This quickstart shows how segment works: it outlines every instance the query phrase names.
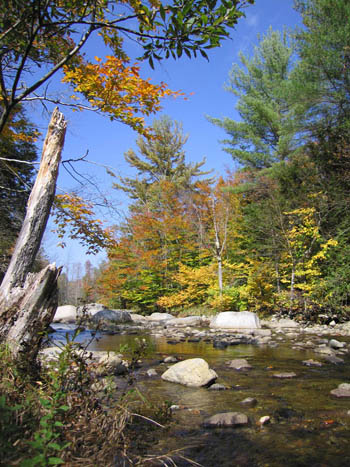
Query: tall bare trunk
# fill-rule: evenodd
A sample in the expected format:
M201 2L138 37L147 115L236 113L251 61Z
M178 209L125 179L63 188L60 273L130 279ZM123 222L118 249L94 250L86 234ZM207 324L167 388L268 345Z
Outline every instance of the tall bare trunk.
M36 275L30 273L37 253L39 249L50 211L54 198L59 165L61 158L67 124L63 116L56 108L52 114L44 144L39 171L27 205L27 212L7 271L0 288L0 341L9 343L15 355L23 354L28 360L35 357L41 339L42 333L50 323L57 306L57 281L60 271L52 264Z

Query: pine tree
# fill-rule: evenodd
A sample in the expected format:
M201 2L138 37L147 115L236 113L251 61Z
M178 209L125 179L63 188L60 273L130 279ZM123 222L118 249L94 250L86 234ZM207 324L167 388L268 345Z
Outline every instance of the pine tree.
M150 140L140 136L136 142L141 155L137 155L131 148L125 155L125 160L129 165L137 170L137 175L135 178L121 177L120 182L115 184L115 188L120 189L129 195L130 198L143 204L150 200L151 194L154 190L157 184L163 181L175 183L179 190L188 188L192 185L195 178L209 174L212 171L202 171L201 168L205 163L205 159L197 163L186 163L185 156L184 146L189 136L183 135L182 125L178 122L172 120L165 116L158 120L155 120L153 124L154 138Z
M255 49L253 57L248 59L242 52L240 57L242 65L234 64L229 76L229 82L226 89L238 97L237 109L242 121L235 121L230 118L209 118L212 122L225 130L229 138L222 141L225 151L232 155L233 159L241 165L260 169L269 167L275 162L287 159L296 148L295 134L293 128L292 107L288 100L290 82L289 80L293 64L294 47L289 44L288 34L270 29L262 38L259 44Z

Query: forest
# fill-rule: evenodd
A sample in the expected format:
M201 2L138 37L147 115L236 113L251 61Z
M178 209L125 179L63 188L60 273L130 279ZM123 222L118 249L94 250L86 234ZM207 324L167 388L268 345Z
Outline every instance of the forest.
M135 171L135 178L120 178L113 187L128 194L130 205L126 219L115 226L115 244L108 252L108 259L92 282L89 272L85 278L85 299L101 301L112 308L136 309L146 314L155 310L176 313L197 307L210 311L251 310L266 316L277 312L308 320L328 319L331 315L343 320L349 313L349 252L349 156L350 28L347 20L349 7L344 1L336 2L336 9L327 1L296 2L305 27L291 32L267 30L251 56L240 55L240 62L232 67L225 89L236 98L240 121L210 117L211 123L223 129L222 147L232 158L230 172L216 180L202 170L203 163L191 164L186 159L185 145L187 138L181 124L168 117L157 118L153 123L154 141L141 136L137 141L138 153L131 150L125 154L125 160Z

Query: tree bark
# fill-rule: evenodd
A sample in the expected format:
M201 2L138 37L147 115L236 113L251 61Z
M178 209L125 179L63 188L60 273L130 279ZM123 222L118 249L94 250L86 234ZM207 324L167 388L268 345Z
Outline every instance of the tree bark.
M7 271L0 288L0 341L8 343L16 356L22 355L29 360L35 357L38 350L43 333L50 323L57 307L57 281L60 271L53 263L37 274L29 274L40 246L54 198L59 167L64 141L67 123L63 116L56 107L52 115L43 148L40 168L28 202L26 215Z

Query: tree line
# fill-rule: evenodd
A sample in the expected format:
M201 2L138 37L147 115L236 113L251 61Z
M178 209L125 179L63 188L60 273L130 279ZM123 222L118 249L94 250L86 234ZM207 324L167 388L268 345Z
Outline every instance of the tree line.
M180 124L166 117L155 121L153 127L157 139L150 141L141 136L137 142L138 154L130 150L124 158L136 172L135 178L121 178L115 186L129 195L130 207L124 222L118 224L116 230L116 245L109 250L107 263L102 269L98 283L101 299L109 306L135 308L147 312L156 308L175 312L194 306L208 307L215 310L240 310L247 309L268 313L279 311L315 319L324 314L348 315L350 305L349 264L350 244L349 227L350 43L350 5L345 1L310 0L296 2L295 7L302 16L304 26L291 32L268 30L261 38L252 55L240 54L240 64L233 65L225 89L234 95L240 119L210 117L211 122L224 130L226 137L222 142L224 150L233 157L232 171L215 181L202 171L203 162L195 165L186 162L184 146L186 139Z

